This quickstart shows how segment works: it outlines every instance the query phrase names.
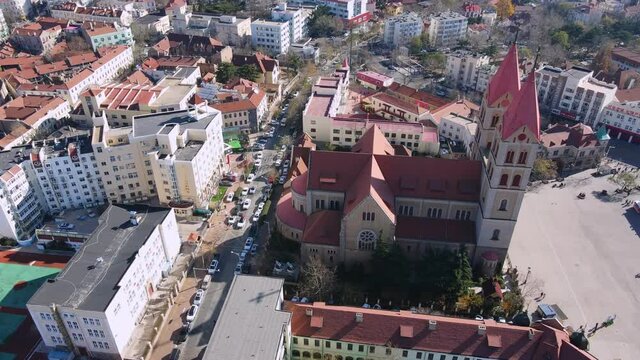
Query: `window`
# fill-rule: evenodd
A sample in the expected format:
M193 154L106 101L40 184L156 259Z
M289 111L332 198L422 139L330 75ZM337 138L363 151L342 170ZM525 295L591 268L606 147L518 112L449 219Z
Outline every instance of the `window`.
M496 241L499 240L500 231L499 229L495 229L493 232L491 239L492 240Z
M494 115L492 118L491 123L491 127L496 127L497 124L499 120L499 115Z
M521 152L519 155L518 164L526 164L527 158L528 153L526 152Z
M364 345L359 345L358 347L358 351L360 352L364 352Z
M413 206L402 205L400 206L399 207L399 212L402 216L403 215L413 216Z
M336 345L336 349L342 349L342 344L339 342L337 342Z
M294 337L293 340L293 344L298 344L298 338Z
M416 355L416 359L422 359L422 357L423 353L421 352L417 352Z
M521 176L519 175L515 175L512 181L512 186L514 187L518 187L520 186Z
M446 355L441 355L440 358L440 360L446 360Z
M507 201L508 200L505 199L501 200L500 204L499 211L506 211L507 209Z
M373 231L369 230L362 230L358 236L358 244L359 250L363 250L370 251L375 249L375 244L377 237L375 233Z
M313 357L315 359L321 359L322 357L321 353L319 352L314 352Z
M403 358L407 358L408 356L408 352L407 350L403 350L402 355Z
M375 221L375 213L371 212L363 212L362 216L362 220L365 221Z
M434 358L434 354L428 354L427 360L433 360Z
M307 338L303 339L303 344L306 346L310 345L309 344L309 339L305 339Z
M375 352L375 346L370 346L369 348L369 352L370 354L374 354Z
M500 179L500 181L499 185L502 186L507 186L508 182L508 176L509 175L503 174Z
M293 350L292 352L292 356L295 357L299 357L300 355L300 351L298 350Z
M514 152L512 151L508 151L506 155L505 162L506 163L513 163L514 156Z
M392 349L388 348L385 349L385 354L387 355L391 355L392 353Z
M325 347L327 348L331 348L331 342L329 341L325 341Z
M320 340L315 340L314 342L314 346L316 347L320 347Z

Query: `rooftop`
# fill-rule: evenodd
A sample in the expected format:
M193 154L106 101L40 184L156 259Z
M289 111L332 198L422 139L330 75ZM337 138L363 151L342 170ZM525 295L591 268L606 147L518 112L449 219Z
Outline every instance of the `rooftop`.
M217 114L208 115L200 119L198 119L190 114L188 110L180 110L178 111L159 113L141 115L133 117L133 136L138 137L151 135L159 133L165 125L172 124L180 124L181 133L188 129L206 129L213 119Z
M80 209L70 210L66 210L56 215L54 220L49 221L43 224L41 228L37 230L39 233L46 232L44 233L51 232L63 233L71 235L76 234L82 236L90 236L99 227L99 217L105 209L104 207L98 207L94 208ZM74 228L70 230L61 230L58 226L59 221L74 225Z
M174 154L175 160L180 161L189 161L193 160L204 144L203 142L199 141L189 141L184 147L178 148Z
M318 116L327 116L329 112L331 103L332 103L334 95L325 95L314 93L308 100L307 110L305 115Z
M204 360L234 359L275 359L278 353L282 337L291 318L291 314L280 309L284 279L246 275L236 275L234 278L208 345L203 357Z
M81 250L76 253L61 273L55 278L44 283L28 302L28 305L36 305L49 306L53 303L63 306L88 311L104 311L110 303L113 297L118 292L120 279L127 271L134 257L157 226L162 223L169 213L171 209L139 205L110 205L100 218L100 223L93 234L84 244ZM129 221L130 215L129 211L136 211L139 217L139 225L133 225Z

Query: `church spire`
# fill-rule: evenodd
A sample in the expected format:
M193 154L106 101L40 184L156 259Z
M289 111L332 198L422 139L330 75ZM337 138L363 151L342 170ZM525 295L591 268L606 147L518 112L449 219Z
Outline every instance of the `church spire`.
M532 132L536 140L540 140L540 119L535 78L535 72L531 71L527 77L522 89L519 94L516 94L514 101L511 102L504 115L502 134L502 138L506 139L522 127L525 126Z
M502 62L498 70L491 80L486 93L487 105L492 106L499 98L508 93L514 98L520 89L520 74L518 64L518 53L516 44L514 42L511 46L506 56Z

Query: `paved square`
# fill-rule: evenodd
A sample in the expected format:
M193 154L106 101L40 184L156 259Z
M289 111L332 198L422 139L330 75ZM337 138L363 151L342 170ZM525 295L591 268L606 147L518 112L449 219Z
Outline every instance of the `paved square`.
M540 282L541 288L547 295L543 302L550 304L557 304L567 317L565 324L577 328L582 325L592 328L596 322L602 323L609 315L617 314L615 325L598 331L590 340L590 352L601 359L637 359L640 353L640 279L634 278L640 271L640 215L631 208L622 206L623 197L613 193L617 186L605 178L595 178L590 175L594 170L589 170L568 178L563 189L552 188L552 184L542 185L526 194L512 241L509 254L512 264L522 272L531 267L531 279ZM614 195L607 200L596 195L603 189ZM586 199L580 201L576 195L581 192L586 193ZM534 311L537 302L530 300L529 311ZM640 198L637 193L629 199Z

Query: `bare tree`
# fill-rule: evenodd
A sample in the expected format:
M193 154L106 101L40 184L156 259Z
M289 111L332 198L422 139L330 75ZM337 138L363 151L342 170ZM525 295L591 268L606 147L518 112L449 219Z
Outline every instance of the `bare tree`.
M303 278L299 286L299 289L302 294L317 301L322 301L327 300L334 289L336 284L336 276L335 269L327 266L317 257L311 257L302 268L302 274Z

